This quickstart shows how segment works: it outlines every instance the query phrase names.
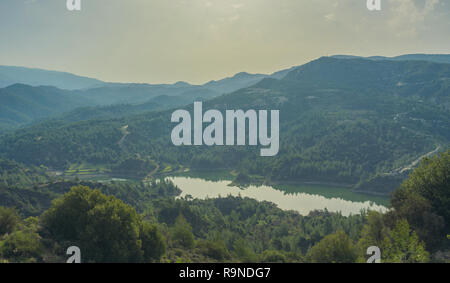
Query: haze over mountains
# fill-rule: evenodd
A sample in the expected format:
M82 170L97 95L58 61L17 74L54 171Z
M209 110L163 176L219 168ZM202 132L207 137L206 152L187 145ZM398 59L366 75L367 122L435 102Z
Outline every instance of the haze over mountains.
M0 132L13 129L42 119L55 117L60 114L74 110L80 107L88 107L77 111L71 119L69 114L64 116L70 120L79 120L84 116L89 118L100 117L113 117L115 112L119 116L126 110L127 114L138 113L149 110L161 110L186 105L197 99L205 100L255 84L264 78L280 78L288 73L289 69L280 71L270 75L259 74L239 73L234 76L216 81L211 81L203 85L194 85L184 82L172 84L108 83L99 80L75 75L67 73L20 67L0 66L0 93ZM128 104L119 111L117 105ZM101 107L98 112L95 107Z
M134 156L150 158L156 163L170 165L175 169L179 165L202 169L229 168L251 176L259 176L271 181L315 181L346 184L360 191L385 194L394 189L419 157L446 149L450 143L450 64L419 60L378 60L348 57L344 58L323 57L301 66L269 76L241 73L231 78L209 83L209 88L181 83L166 85L115 84L84 90L61 91L67 96L89 102L95 105L68 112L53 121L43 123L0 137L0 154L10 159L29 164L63 168L70 164L86 162L114 167ZM174 147L170 142L170 111L156 111L189 104L198 97L205 99L204 108L227 109L280 109L280 152L275 158L262 158L250 147ZM94 106L106 105L105 100L136 104L128 105ZM228 94L220 95L221 91L230 90L232 85L242 87ZM122 129L126 124L128 133L124 140ZM26 87L17 85L9 88L22 89ZM433 55L433 59L449 57Z
M64 72L44 70L42 69L29 68L12 66L0 66L0 87L5 87L10 85L19 83L34 86L52 86L63 89L81 89L95 87L105 83L99 80L80 76Z
M77 110L72 119L69 115L65 115L66 119L77 121L84 116L90 118L113 117L115 112L119 116L127 114L135 114L150 110L162 110L189 104L195 100L206 100L253 85L265 78L281 79L295 69L297 73L310 65L305 65L276 72L270 75L260 74L239 73L234 76L216 81L211 81L202 85L193 85L183 82L172 84L107 83L96 79L74 75L69 73L20 67L0 66L0 87L6 87L0 90L0 132L29 124L42 119L48 118L83 107L89 107ZM445 63L450 63L450 55L409 54L390 58L379 56L368 57L368 59L377 61L388 60L400 61L409 60ZM329 74L324 83L346 80L333 70L328 70ZM390 75L383 70L371 71L376 79L380 76L389 77ZM354 59L363 57L344 55L331 56L340 59ZM120 104L129 104L126 111L118 111L118 106L111 106ZM311 83L308 78L304 78L303 84ZM448 99L444 97L443 105L448 105ZM103 106L100 111L95 110L96 106ZM418 82L414 82L410 87L416 87ZM405 84L406 82L397 81L394 83ZM421 93L425 93L429 90L424 89ZM26 85L37 87L35 88L27 87Z
M350 59L361 58L373 60L382 60L403 61L407 60L420 61L425 61L439 63L450 63L450 55L448 54L405 54L407 55L393 56L395 57L375 56L365 57L349 55L337 55L331 56L331 57L339 59Z

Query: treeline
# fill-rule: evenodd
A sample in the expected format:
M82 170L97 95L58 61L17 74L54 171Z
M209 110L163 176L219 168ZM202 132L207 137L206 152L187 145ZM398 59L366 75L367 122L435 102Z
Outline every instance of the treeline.
M422 163L392 196L392 209L384 214L372 211L346 217L326 211L314 211L305 217L293 211L283 211L271 203L238 197L198 200L187 198L174 198L180 191L170 183L163 181L148 184L90 184L95 190L78 183L50 184L51 191L60 194L45 211L38 216L25 218L10 208L0 208L0 258L7 262L59 262L65 260L65 248L74 245L81 247L83 262L320 262L363 262L367 259L366 250L370 245L381 248L382 262L415 262L448 261L450 225L450 184L450 150L435 157L424 159Z

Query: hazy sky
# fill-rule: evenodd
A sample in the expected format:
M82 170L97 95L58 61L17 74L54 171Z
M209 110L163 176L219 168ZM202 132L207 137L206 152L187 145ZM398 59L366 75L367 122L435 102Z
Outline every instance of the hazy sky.
M200 83L229 76L242 71L254 73L270 73L284 68L302 64L321 56L340 54L393 56L408 53L450 53L450 0L382 0L382 12L369 12L366 7L366 0L82 0L82 12L70 12L66 10L66 0L0 0L0 65L15 65L65 71L109 81L163 83L183 80L192 83Z

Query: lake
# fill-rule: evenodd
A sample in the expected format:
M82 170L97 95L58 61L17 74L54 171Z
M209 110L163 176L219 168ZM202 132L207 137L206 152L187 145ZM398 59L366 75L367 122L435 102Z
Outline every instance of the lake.
M226 179L226 176L217 177L195 176L195 177L183 175L166 177L182 190L180 197L185 197L189 195L198 199L225 197L229 195L247 197L261 201L269 201L275 203L280 208L284 210L293 210L298 212L303 215L307 215L311 210L326 209L331 212L340 212L344 215L357 214L364 209L374 210L383 212L387 210L387 206L389 202L387 198L365 195L352 192L349 188L343 188L326 186L306 185L298 185L254 186L254 185L243 188L236 186L230 186L232 181Z

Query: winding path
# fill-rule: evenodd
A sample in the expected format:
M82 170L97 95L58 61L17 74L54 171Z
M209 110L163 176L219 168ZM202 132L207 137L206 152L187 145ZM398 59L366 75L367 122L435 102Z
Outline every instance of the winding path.
M120 129L123 135L121 139L119 140L118 144L120 148L124 151L127 151L127 149L125 145L124 146L124 142L126 138L130 133L129 131L128 133L128 125L126 125L120 128Z
M438 144L437 148L432 151L421 156L414 161L410 164L404 167L398 168L393 170L391 173L401 174L407 171L411 170L418 165L421 160L426 157L428 157L438 152L441 148L440 144L439 146Z

